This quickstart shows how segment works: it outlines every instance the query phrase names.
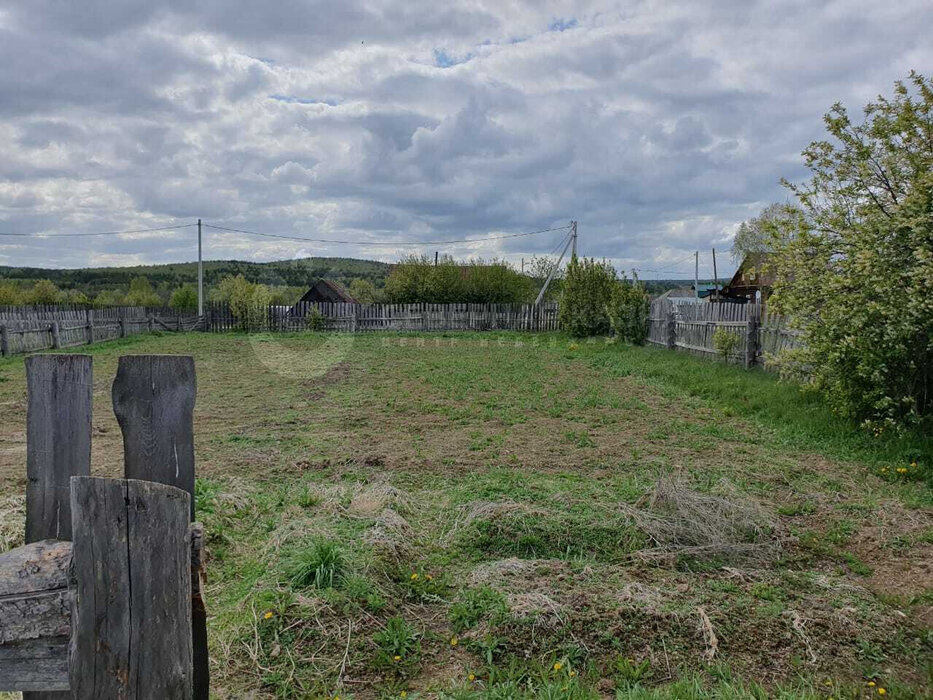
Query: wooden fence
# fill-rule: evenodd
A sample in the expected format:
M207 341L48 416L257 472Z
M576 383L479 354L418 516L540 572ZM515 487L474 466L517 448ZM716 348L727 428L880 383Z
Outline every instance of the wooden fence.
M28 306L24 307L0 307L0 355L6 356L46 349L58 349L90 344L156 330L182 331L197 329L200 325L200 318L195 315L178 313L170 309L135 307L110 307L99 309L90 309L55 306Z
M351 332L384 331L475 331L498 330L529 331L558 331L558 306L555 301L536 306L531 304L364 304L308 302L291 306L270 306L254 310L245 318L236 316L227 303L210 303L206 309L205 330L216 332L232 330L279 331L321 330Z
M759 304L709 303L675 305L664 299L652 301L650 308L648 343L708 357L722 357L721 348L728 344L733 348L726 359L749 367L759 364L765 365L768 358L801 345L800 333L790 328L786 319L778 315L765 312ZM717 332L731 335L733 339L717 348L714 337Z
M201 528L193 522L194 475L193 422L195 383L193 358L176 356L121 356L112 392L114 409L123 434L125 479L90 478L93 376L91 356L52 354L27 357L26 545L0 555L0 691L23 691L26 699L127 699L207 700L209 688L206 617L201 596Z

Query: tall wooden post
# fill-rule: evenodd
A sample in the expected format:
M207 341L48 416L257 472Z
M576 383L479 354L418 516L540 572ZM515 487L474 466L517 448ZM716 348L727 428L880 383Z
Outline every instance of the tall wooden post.
M9 341L9 333L7 325L3 324L0 324L0 356L6 357L10 355L11 353Z
M128 700L189 700L192 696L192 665L189 495L179 489L151 482L85 477L74 477L71 492L74 600L69 676L73 700L96 700L100 698L124 698Z
M190 519L194 521L194 494L195 472L193 434L193 412L196 394L196 377L193 357L187 356L148 355L130 355L121 357L112 391L114 410L123 434L125 469L126 478L153 481L177 487L190 494ZM207 646L206 613L201 596L199 579L196 571L192 577L192 626L194 657L194 699L208 699L209 679Z
M759 346L758 339L759 313L757 308L752 308L748 316L747 321L745 337L745 352L744 365L746 369L751 368L756 363Z
M56 320L52 321L50 329L52 338L52 349L61 349L60 332L60 323Z
M50 355L30 355L25 362L27 385L27 470L25 542L30 543L46 539L71 540L72 526L70 504L70 480L72 476L87 476L90 472L92 421L92 394L93 384L92 357L85 355ZM67 692L25 692L24 700L65 700L71 697Z
M673 303L667 302L665 310L666 328L666 338L667 348L672 350L676 348L676 321L674 307Z
M93 344L94 340L94 335L93 331L94 327L94 314L93 310L86 310L86 334L87 344Z

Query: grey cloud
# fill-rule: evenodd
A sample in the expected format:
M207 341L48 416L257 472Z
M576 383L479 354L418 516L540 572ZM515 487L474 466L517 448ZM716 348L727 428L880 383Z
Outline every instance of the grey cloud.
M582 252L644 269L663 269L697 250L723 245L734 226L769 201L786 199L778 178L805 176L798 153L822 132L821 115L838 99L855 110L913 68L930 72L933 52L926 33L933 11L921 0L894 4L782 2L668 3L452 3L284 2L150 2L14 0L0 27L0 231L107 230L183 222L199 217L241 228L368 241L372 247L318 246L210 234L210 257L249 256L259 259L303 253L391 257L404 250L390 244L546 228L579 219ZM191 258L190 235L186 233L98 240L0 242L0 264L73 265L121 259L164 261ZM478 246L451 246L451 253L522 256L550 251L559 234Z

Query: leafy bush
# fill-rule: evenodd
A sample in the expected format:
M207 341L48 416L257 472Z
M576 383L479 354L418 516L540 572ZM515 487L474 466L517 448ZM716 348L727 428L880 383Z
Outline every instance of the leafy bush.
M196 312L198 307L198 296L197 291L193 285L186 284L173 291L170 299L169 306L174 309L179 311Z
M803 332L805 347L789 357L783 366L790 371L802 370L841 415L858 420L877 433L919 423L933 410L933 313L929 310L933 292L933 149L929 148L933 125L933 82L912 72L909 83L896 82L893 98L880 97L865 108L865 120L855 124L841 105L834 106L824 120L832 141L813 142L803 154L812 177L802 185L788 185L797 197L801 210L787 212L774 238L776 277L774 308L790 315L794 325Z
M252 283L246 280L242 274L235 277L228 276L219 283L213 295L216 300L225 301L229 304L232 314L236 318L238 327L242 330L257 330L265 323L267 310L271 299L270 291L265 285Z
M147 277L143 276L137 276L131 280L129 292L126 297L125 303L129 305L136 306L158 307L164 305L161 297L153 290L152 286Z
M11 282L0 282L0 306L9 305L18 305L23 303L23 296L17 286Z
M609 311L618 282L614 268L609 264L598 262L593 259L573 257L567 268L561 295L558 318L561 328L575 337L583 337L608 334L610 327L610 318Z
M726 360L732 359L735 355L740 343L740 339L736 332L731 331L726 328L720 327L715 330L713 334L712 341L714 349Z
M325 330L327 321L325 315L316 307L312 307L305 316L305 322L308 329L309 330L317 332Z
M648 335L648 323L650 304L650 298L644 287L635 280L630 285L624 278L613 287L609 308L609 318L611 327L619 339L636 345L643 345Z
M47 279L43 279L36 282L31 290L26 293L23 301L28 304L42 305L51 304L56 304L62 302L62 292L54 283Z
M474 259L462 264L445 255L435 266L433 258L410 256L396 265L386 282L385 293L391 303L519 303L533 300L534 281L514 270L506 261Z

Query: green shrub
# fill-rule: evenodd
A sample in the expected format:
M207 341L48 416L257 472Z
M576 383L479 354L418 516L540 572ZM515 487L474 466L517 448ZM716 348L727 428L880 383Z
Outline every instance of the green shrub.
M252 283L246 280L242 274L235 277L229 276L220 281L212 296L217 300L227 302L236 321L239 329L248 331L259 330L266 323L266 316L271 297L270 291L265 285Z
M312 307L305 316L305 322L308 330L317 332L324 331L326 327L327 320L323 313L316 307Z
M532 300L534 289L533 281L512 268L506 261L496 260L471 259L465 263L459 263L449 256L443 256L435 266L433 258L410 256L396 264L386 282L385 293L391 303L520 303Z
M725 328L720 327L714 331L712 339L714 349L726 360L732 359L735 355L740 344L740 339L738 334Z
M173 309L180 311L195 312L198 308L198 293L194 286L189 284L186 284L173 291L168 305Z
M773 308L790 315L793 325L803 332L805 347L789 357L783 369L805 375L842 416L861 421L878 436L884 431L919 423L933 411L933 318L929 301L933 296L933 149L929 148L933 125L933 81L912 72L909 83L896 82L893 98L880 97L865 107L864 118L854 122L838 103L825 118L829 140L812 143L803 153L812 177L801 185L791 185L801 209L788 211L774 227L774 268L777 278Z
M650 304L650 298L644 287L635 278L630 285L624 278L616 283L613 289L609 305L609 316L610 324L618 339L637 345L643 345L648 335L648 323Z
M574 257L567 268L560 301L558 318L561 328L575 337L583 337L608 334L610 328L610 320L609 311L618 282L614 268L610 264L598 262L592 259Z

